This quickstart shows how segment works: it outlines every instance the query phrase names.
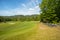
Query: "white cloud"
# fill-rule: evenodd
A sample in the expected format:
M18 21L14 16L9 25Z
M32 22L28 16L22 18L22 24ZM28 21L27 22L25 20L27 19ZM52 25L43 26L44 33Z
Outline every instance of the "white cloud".
M21 5L24 7L26 7L26 5L24 4Z
M27 9L25 8L26 9L15 8L17 9L8 10L0 11L0 13L3 13L9 15L30 15L35 14L39 14L40 9L39 8L37 5L36 7Z
M38 1L39 0L36 0L36 3L39 4Z
M39 4L38 0L31 0L32 4L36 6L36 5L40 5Z
M39 8L39 6L35 6L35 8Z
M38 0L31 0L32 1L26 4L24 4L25 3L21 4L23 6L21 9L20 6L18 8L12 9L11 10L3 10L3 11L0 11L0 13L2 13L2 15L5 15L6 14L6 15L32 15L32 14L39 14L40 9L38 5L35 4L38 2ZM35 2L36 2L36 3ZM33 6L34 5L34 6ZM1 15L1 14L0 14Z
M35 9L33 8L29 8L30 11L33 11Z

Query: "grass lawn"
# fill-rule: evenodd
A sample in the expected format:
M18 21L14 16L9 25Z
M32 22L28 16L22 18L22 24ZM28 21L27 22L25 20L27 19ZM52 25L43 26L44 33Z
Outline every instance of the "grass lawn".
M33 21L28 22L24 21L26 22L10 22L4 23L0 23L0 40L60 40L60 27L49 27L46 25L45 24Z

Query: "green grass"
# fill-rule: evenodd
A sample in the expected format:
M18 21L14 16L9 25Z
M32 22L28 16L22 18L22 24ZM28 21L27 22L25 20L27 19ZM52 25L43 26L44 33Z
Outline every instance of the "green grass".
M18 22L20 21L16 22L10 22L4 23L0 23L0 40L60 40L60 27L49 27L46 25L42 23L39 23L34 21L26 22L27 21L23 22Z
M31 22L7 22L7 23L0 23L0 40L8 40L9 37L11 38L11 37L14 37L15 38L15 36L17 36L17 35L21 35L19 38L24 39L22 37L24 37L25 32L26 34L30 34L30 31L33 30L35 28L36 22L32 22L32 21ZM15 40L15 39L11 39L11 40ZM11 23L14 23L14 24L11 24ZM19 40L21 40L19 39ZM28 33L27 33L28 32ZM23 35L22 34L23 34ZM10 40L10 39L9 40Z

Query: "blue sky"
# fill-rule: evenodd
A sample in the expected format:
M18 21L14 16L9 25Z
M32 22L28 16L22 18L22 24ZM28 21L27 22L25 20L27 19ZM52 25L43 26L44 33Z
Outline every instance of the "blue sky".
M39 14L40 8L39 7L39 3L41 3L41 0L0 0L0 16L5 16L18 15L30 15L35 14Z

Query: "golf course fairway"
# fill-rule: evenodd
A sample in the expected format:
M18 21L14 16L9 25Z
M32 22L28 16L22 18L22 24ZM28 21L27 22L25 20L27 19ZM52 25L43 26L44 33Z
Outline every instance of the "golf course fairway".
M29 21L21 22L17 21L19 22L12 22L0 23L0 40L60 40L60 27L49 27L46 25L42 23L40 23L36 21L32 21L28 22Z

